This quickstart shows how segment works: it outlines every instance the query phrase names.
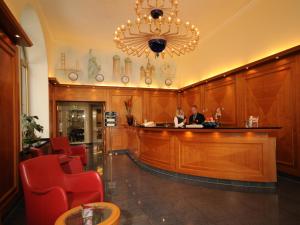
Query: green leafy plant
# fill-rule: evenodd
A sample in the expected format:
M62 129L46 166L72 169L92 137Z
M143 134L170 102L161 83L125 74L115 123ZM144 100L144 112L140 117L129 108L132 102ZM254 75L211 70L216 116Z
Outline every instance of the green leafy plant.
M36 116L29 116L25 114L23 114L22 117L22 133L23 147L29 147L38 140L41 138L37 136L36 132L38 132L42 133L44 128L39 123L38 125L37 120L40 119Z

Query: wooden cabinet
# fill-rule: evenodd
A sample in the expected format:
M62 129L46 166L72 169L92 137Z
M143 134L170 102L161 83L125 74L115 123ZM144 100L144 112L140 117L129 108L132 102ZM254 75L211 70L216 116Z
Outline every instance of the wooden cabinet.
M17 48L9 41L3 33L0 33L0 106L1 110L0 123L1 128L0 133L0 160L1 158L0 167L0 213L5 210L8 205L18 192L18 163L19 159L18 157L20 149L20 125L19 102L19 85L18 62Z

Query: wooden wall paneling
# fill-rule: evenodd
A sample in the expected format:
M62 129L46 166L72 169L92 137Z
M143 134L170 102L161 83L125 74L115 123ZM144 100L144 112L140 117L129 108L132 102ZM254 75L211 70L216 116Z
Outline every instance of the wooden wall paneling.
M233 133L199 133L187 134L183 132L174 132L176 137L175 145L176 167L176 172L199 176L230 179L233 180L274 182L276 181L275 154L275 147L276 143L275 139L264 134L256 134L254 133L249 136L247 133L238 135Z
M191 113L191 109L192 105L196 105L198 106L200 111L202 111L203 107L201 105L201 92L202 86L199 86L182 92L181 96L181 106L184 111L186 116L188 117Z
M205 116L214 116L215 110L219 107L224 108L224 111L222 113L221 123L225 125L237 125L236 114L236 93L235 80L235 76L225 77L225 78L210 82L205 85L204 100L204 112Z
M300 111L300 55L298 55L295 57L295 61L296 63L294 77L293 81L294 87L296 91L296 96L295 107L296 109L295 114L296 112L295 121L295 125L296 141L295 139L296 144L296 148L297 150L295 151L296 157L296 173L294 170L293 173L295 175L300 176L300 117L298 114ZM285 171L289 172L288 170Z
M128 139L128 145L127 149L137 158L139 158L140 154L139 147L138 130L133 127L129 127L127 131Z
M132 97L133 101L133 103L132 114L139 124L140 122L141 124L143 117L143 107L142 109L143 97L141 91L137 90L112 90L110 91L111 111L114 111L118 113L118 124L121 125L127 125L126 112L124 102Z
M246 96L246 89L245 74L241 72L241 73L236 74L234 75L235 77L236 83L235 81L236 91L236 125L239 127L244 127L246 124L245 106Z
M50 137L52 137L56 136L56 123L52 122L55 121L56 121L56 108L55 95L55 91L54 93L55 88L53 84L51 83L49 83L49 116L49 122L50 120L49 127L49 131Z
M169 170L175 170L175 161L174 144L174 140L168 132L164 132L160 135L157 135L157 132L145 131L139 131L138 134L139 138L139 142L140 158L142 161L147 162L159 168Z
M111 105L110 110L117 112L118 116L118 124L116 128L112 128L112 149L115 150L128 149L128 127L126 115L126 111L124 101L128 100L131 96L133 99L133 104L132 113L137 122L141 124L143 117L143 110L142 106L143 98L141 91L137 90L130 89L126 90L122 89L123 90L110 90L109 99Z
M107 102L108 98L108 89L106 88L97 88L82 86L55 86L55 100L58 101L79 101L100 102Z
M17 48L7 39L3 33L0 33L0 105L1 111L0 122L1 126L0 137L0 157L1 161L0 166L0 215L8 209L13 200L17 195L19 190L18 181L18 168L20 145L20 111L19 92L18 55Z
M295 66L294 57L289 57L291 58L281 60L261 67L252 69L245 74L246 89L245 116L247 119L250 115L259 116L259 122L260 126L279 126L283 128L277 132L277 162L281 171L287 169L291 172L293 169L296 173L296 157L297 159L296 147L295 118L296 113L295 102L295 91L293 79L295 72Z
M174 117L178 102L177 101L177 92L171 91L145 91L146 93L146 101L144 105L145 106L146 106L147 113L145 118L149 121L161 122L165 122L172 123Z

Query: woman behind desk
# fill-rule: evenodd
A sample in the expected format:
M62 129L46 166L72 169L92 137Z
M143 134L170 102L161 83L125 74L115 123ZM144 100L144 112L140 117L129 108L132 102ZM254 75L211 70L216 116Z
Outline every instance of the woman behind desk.
M184 127L184 126L186 123L186 118L182 109L181 108L177 108L176 112L176 116L174 118L174 124L176 128L180 127Z

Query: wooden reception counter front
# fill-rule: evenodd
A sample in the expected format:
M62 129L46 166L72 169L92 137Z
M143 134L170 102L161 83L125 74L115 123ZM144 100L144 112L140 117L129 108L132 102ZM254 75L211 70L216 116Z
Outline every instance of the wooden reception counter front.
M276 138L269 135L278 128L254 128L250 129L244 128L226 128L204 129L159 128L157 127L152 128L132 127L128 131L129 149L139 161L152 167L177 173L182 174L211 178L240 181L255 182L272 183L277 181L276 170Z

